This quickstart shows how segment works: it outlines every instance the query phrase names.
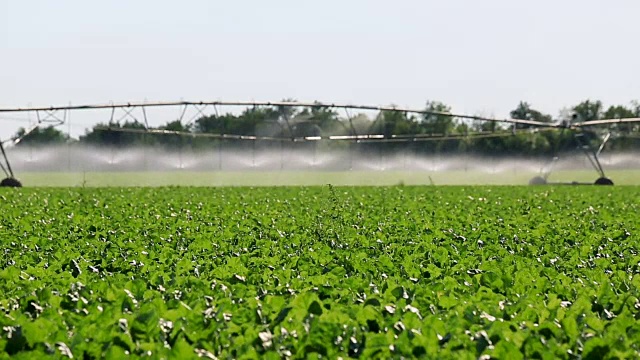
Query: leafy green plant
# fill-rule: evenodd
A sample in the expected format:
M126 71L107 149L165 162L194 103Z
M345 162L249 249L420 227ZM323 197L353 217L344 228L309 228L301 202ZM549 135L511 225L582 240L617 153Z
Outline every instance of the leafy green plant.
M301 357L350 358L436 357L441 358L631 358L639 356L640 276L638 188L510 187L324 187L232 188L12 189L0 192L0 263L1 357L51 355L82 358L135 357L297 358Z

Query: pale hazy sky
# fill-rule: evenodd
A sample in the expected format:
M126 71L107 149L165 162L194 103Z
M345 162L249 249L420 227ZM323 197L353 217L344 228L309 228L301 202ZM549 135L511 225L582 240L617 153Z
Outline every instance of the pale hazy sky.
M454 111L505 117L522 99L541 110L556 115L560 109L588 98L601 100L606 104L627 104L632 100L640 100L640 27L637 22L640 11L640 0L548 0L526 1L503 0L381 1L377 0L271 1L174 1L0 0L0 107L162 100L279 100L285 98L380 105L392 104L421 108L426 100L440 100L452 106ZM3 120L0 135L4 138L22 124Z

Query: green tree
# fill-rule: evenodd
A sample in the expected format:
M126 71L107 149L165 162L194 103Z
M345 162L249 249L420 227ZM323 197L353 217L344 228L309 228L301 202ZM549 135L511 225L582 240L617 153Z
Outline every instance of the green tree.
M624 106L620 105L616 105L614 106L610 106L601 116L606 119L610 119L631 118L636 117L635 109L628 108Z
M15 146L31 146L50 145L63 144L69 141L69 136L53 126L41 127L39 126L30 131L28 134L26 128L20 128L16 133L13 138L20 141Z
M344 122L338 117L338 113L329 107L323 106L304 107L297 115L294 121L297 125L302 122L309 122L316 125L325 133L333 135L345 135L352 132L348 123L348 121Z
M234 123L237 121L238 117L232 114L225 114L220 116L214 115L201 117L195 121L194 125L192 130L197 133L207 133L224 134L228 134L232 131Z
M472 130L476 132L495 132L499 130L504 130L504 126L500 122L492 121L473 121L471 127Z
M193 138L186 135L192 132L193 124L184 124L179 120L175 120L168 123L158 128L161 130L176 131L174 132L185 133L183 134L159 134L157 137L157 143L167 147L182 147L188 145L192 145L193 141Z
M174 121L168 122L168 123L160 127L159 129L172 131L183 132L187 133L192 131L193 125L194 124L183 124L180 120L176 120Z
M441 135L450 134L453 130L455 126L453 116L441 114L451 112L450 106L438 101L427 101L426 105L425 112L422 116L421 126L424 133L431 134L437 134Z
M361 113L351 117L351 123L349 126L351 132L354 132L359 135L365 134L369 134L373 133L372 130L374 123L375 122L365 114ZM348 123L348 120L344 121Z
M87 130L83 136L80 136L80 142L92 145L109 146L121 146L144 145L150 145L156 142L157 138L149 134L144 133L146 126L136 120L132 121L127 121L121 124L120 122L100 123L94 126L91 130Z
M311 119L320 123L321 125L327 123L331 123L337 119L338 119L338 115L336 111L328 107L311 107L310 110Z
M379 112L372 126L372 130L378 134L382 133L386 137L390 138L394 135L399 135L414 134L418 132L418 123L415 118L402 112L384 110Z
M516 108L510 112L511 119L516 119L534 121L548 123L552 123L552 117L537 110L532 108L527 102L521 101ZM531 125L521 124L516 124L516 128L520 128L520 129L533 127Z
M576 105L572 109L576 116L576 120L580 122L602 119L603 113L603 105L601 101L592 101L588 99Z
M631 104L632 104L632 110L634 114L634 117L640 117L640 101L633 100Z
M269 122L276 122L280 120L282 115L277 108L269 107L264 107L256 106L247 109L237 116L232 114L204 116L196 120L193 131L197 133L234 134L235 135L255 135L256 128L260 125Z
M614 124L610 126L610 130L615 130L619 136L615 140L607 144L607 148L619 150L627 150L637 146L638 141L634 136L638 130L638 125L633 123L625 123L623 124ZM628 107L620 105L610 106L603 114L603 118L608 119L636 118L640 113L640 103L632 102L631 107Z
M298 112L297 108L293 106L289 106L277 105L274 110L279 114L281 119L283 120L287 119L291 119L296 116ZM291 98L287 98L282 100L282 102L294 103L296 100Z
M238 117L236 121L229 125L233 134L246 135L255 135L256 128L260 125L269 122L275 122L279 121L282 115L278 110L271 107L253 107L247 109Z

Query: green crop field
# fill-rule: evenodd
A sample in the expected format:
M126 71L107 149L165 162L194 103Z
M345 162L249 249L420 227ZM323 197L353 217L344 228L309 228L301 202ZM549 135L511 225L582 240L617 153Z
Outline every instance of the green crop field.
M1 311L0 358L123 358L126 354L136 357L165 358L409 358L503 359L542 358L587 359L640 357L640 204L640 187L436 187L432 186L354 187L317 187L149 188L69 188L1 189L0 194L0 305Z

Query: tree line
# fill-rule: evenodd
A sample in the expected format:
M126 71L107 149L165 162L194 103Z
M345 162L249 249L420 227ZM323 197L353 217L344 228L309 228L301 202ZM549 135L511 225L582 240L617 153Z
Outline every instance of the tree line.
M166 130L183 133L183 135L143 133L147 126L136 120L95 124L76 140L54 127L39 127L25 136L26 129L20 128L14 137L22 140L15 146L33 146L75 143L96 146L159 146L169 148L205 148L226 140L214 140L196 135L203 134L220 134L280 138L293 138L307 136L348 135L364 135L381 134L388 138L405 135L434 136L436 140L416 142L409 145L417 151L432 152L475 152L481 154L544 155L575 149L579 145L572 132L555 129L545 129L534 131L531 126L521 124L515 125L485 121L470 121L433 113L411 114L394 111L380 111L372 118L364 114L356 114L352 117L340 116L336 110L328 107L263 106L247 108L239 114L230 113L201 116L191 123L184 123L178 120L172 121L153 129ZM576 121L588 121L602 119L640 117L640 103L632 102L629 106L613 105L606 108L601 101L586 100L561 112L559 121L575 116ZM619 135L607 145L609 149L624 150L640 148L640 142L636 139L640 132L638 124L617 124L609 127ZM552 116L535 109L528 102L520 102L510 113L511 118L536 121L551 124L554 120ZM365 150L391 151L407 147L406 143L371 142L361 146ZM451 112L451 107L441 102L428 101L424 110L445 113ZM584 140L597 146L600 140L593 132L585 132ZM240 140L233 144L237 146L250 145Z

